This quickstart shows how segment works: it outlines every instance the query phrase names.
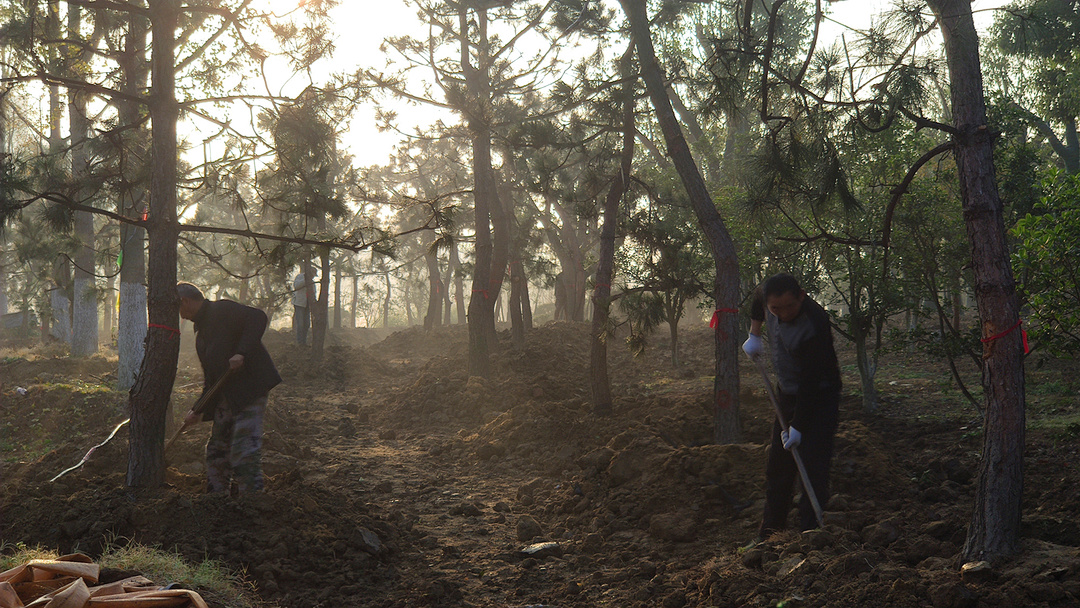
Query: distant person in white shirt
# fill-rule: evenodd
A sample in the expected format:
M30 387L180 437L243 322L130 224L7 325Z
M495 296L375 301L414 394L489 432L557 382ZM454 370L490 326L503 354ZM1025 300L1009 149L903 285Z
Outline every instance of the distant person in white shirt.
M314 274L313 272L310 281L305 279L305 271L301 270L295 277L293 281L293 300L294 310L293 323L298 344L306 345L308 331L311 325L310 310L310 304L315 301L314 282Z

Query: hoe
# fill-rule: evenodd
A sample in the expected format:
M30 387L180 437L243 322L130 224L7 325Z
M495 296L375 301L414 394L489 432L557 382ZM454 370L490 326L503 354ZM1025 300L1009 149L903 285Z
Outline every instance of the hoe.
M822 509L811 484L803 462L796 447L793 447L790 451L798 469L803 489L809 499L814 510L819 527L824 527ZM781 428L786 431L788 426L776 397L768 374L760 357L751 357L763 378L768 394L773 405Z

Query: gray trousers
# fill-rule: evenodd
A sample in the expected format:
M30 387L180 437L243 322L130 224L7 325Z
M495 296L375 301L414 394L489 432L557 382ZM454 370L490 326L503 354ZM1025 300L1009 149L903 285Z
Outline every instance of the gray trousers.
M234 413L230 404L223 400L215 412L211 435L206 447L206 457L208 484L208 493L229 492L231 482L235 482L240 493L262 491L264 485L261 464L261 451L264 415L268 399L263 395Z
M311 325L309 308L306 306L294 306L294 310L293 323L298 344L302 345L306 345L308 331Z

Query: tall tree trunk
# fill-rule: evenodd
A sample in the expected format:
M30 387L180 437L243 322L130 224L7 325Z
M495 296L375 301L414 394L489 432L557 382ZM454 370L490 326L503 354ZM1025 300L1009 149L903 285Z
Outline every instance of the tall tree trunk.
M0 235L0 315L8 314L9 310L9 303L7 293L7 281L8 273L7 266L4 262L4 255L6 242L4 238ZM4 149L0 146L0 150ZM1 121L3 116L0 116Z
M581 222L561 204L552 194L548 193L545 197L545 210L538 215L548 237L549 244L554 251L559 262L561 271L557 277L556 294L555 320L583 321L584 315L586 292L586 275L584 260L587 256L587 248L582 235L588 233L588 228L581 226ZM553 214L558 215L559 224L554 223Z
M571 319L576 322L581 322L585 320L585 305L587 297L587 274L584 265L584 260L580 257L575 257L572 269L572 277L571 290L569 290Z
M117 385L120 390L130 390L143 358L147 327L147 303L145 245L145 231L144 227L123 223L120 227L120 278L117 335L118 366ZM120 61L123 81L122 90L130 96L139 96L146 87L149 67L145 61L149 23L144 16L132 13L128 18L128 34ZM117 213L130 218L142 220L147 200L145 185L136 182L129 190L120 193ZM132 164L121 167L124 174L139 175L142 169L141 159L145 158L144 129L139 128L123 139L130 150L123 158L131 160ZM120 122L125 125L135 125L140 120L141 106L133 101L119 101Z
M511 320L511 341L513 348L520 351L524 348L526 340L525 322L523 311L523 299L525 279L524 270L519 260L510 261L510 289L508 309Z
M46 343L50 335L51 331L50 323L51 319L51 310L48 305L46 299L46 304L40 307L39 314L39 332L40 338L43 343ZM28 330L23 332L24 336L28 334Z
M512 227L511 199L500 197L495 186L496 176L494 171L488 164L490 174L489 178L493 184L492 191L491 210L493 237L492 269L489 281L489 289L491 293L493 306L502 303L501 292L502 285L509 272L509 257ZM489 327L489 342L493 345L497 343L497 337L494 320L497 315L493 310L492 321Z
M856 350L856 361L861 383L863 408L865 412L870 413L876 412L879 406L880 398L874 381L877 369L877 365L872 356L868 344L869 334L865 331L857 328L853 337Z
M103 330L106 342L111 344L114 328L116 306L117 302L116 291L116 275L111 275L106 278L105 292L104 313L102 320L103 322Z
M6 166L9 160L8 129L7 95L12 91L11 87L4 86L0 88L0 167ZM9 73L7 57L7 50L0 45L0 79L7 80ZM6 293L0 292L0 302L7 303ZM7 243L0 235L0 246ZM2 310L6 315L6 307Z
M66 343L70 344L70 299L67 294L67 281L55 273L56 265L54 262L53 288L49 290L49 316L43 316L41 337L43 342L47 342L50 336L54 336ZM63 115L63 107L58 83L51 83L48 88L49 114L49 136L48 140L49 156L57 158L56 167L61 164L58 158L63 154L64 142L61 126ZM47 0L47 10L45 27L46 35L50 40L56 41L61 39L59 0ZM61 73L61 62L57 44L50 44L47 50L50 69L55 73ZM61 175L50 176L57 182L61 182Z
M671 365L673 369L679 368L681 364L679 353L679 342L678 325L680 318L677 313L673 308L669 312L669 318L668 322L670 346Z
M1065 145L1061 155L1064 165L1066 173L1071 174L1080 173L1080 135L1078 135L1077 122L1076 118L1070 117L1065 120Z
M21 304L21 312L22 310L21 322L19 332L19 337L25 339L29 337L31 312L31 307L29 297L23 296Z
M746 148L750 127L748 120L740 109L732 108L725 111L726 125L726 134L721 169L721 174L726 182L733 183L740 172L740 166L746 154Z
M342 325L342 315L341 311L342 307L341 287L342 281L340 259L335 265L334 270L334 315L333 326L335 330L340 330Z
M475 266L468 312L469 340L468 371L471 376L487 377L490 373L490 360L491 338L494 334L494 306L498 291L491 290L493 283L502 281L492 276L494 257L491 223L493 208L498 202L491 155L491 99L488 62L486 9L478 9L475 16L480 38L475 66L470 53L470 45L467 38L470 26L467 7L462 3L458 12L461 41L460 61L465 77L468 96L473 102L464 110L471 137L474 198Z
M959 269L950 277L952 316L953 327L960 329L962 321L961 317L963 308L962 297L962 284Z
M555 312L555 320L565 320L580 322L584 319L584 305L587 282L585 269L581 257L571 254L560 258L560 264L563 269L556 277L555 293L556 297Z
M735 337L738 305L740 300L737 256L734 244L721 217L718 213L684 138L664 88L664 79L652 45L645 0L620 0L629 21L633 40L636 46L642 75L665 139L668 152L673 161L701 227L710 244L715 267L715 274L713 295L717 308L715 316L714 440L719 443L735 443L741 440L741 423L739 419L739 380Z
M510 288L508 296L508 316L511 323L511 341L513 349L520 350L524 348L526 340L526 330L525 309L528 305L527 294L527 279L522 262L525 253L524 249L527 232L511 220L511 225L514 235L511 246L511 256L509 260L507 269L510 283ZM509 201L509 196L504 197Z
M150 0L149 12L153 35L152 60L152 93L149 104L152 125L150 205L148 219L149 258L148 275L148 311L151 331L147 334L145 355L137 378L130 392L131 420L127 485L137 487L158 487L165 479L164 440L167 408L175 379L179 352L179 299L176 294L178 225L177 218L177 123L179 109L175 96L175 37L179 8L179 0Z
M119 389L124 390L131 388L143 358L145 341L147 333L147 289L145 284L146 266L144 249L145 231L143 227L124 224L120 229L123 255L120 276L118 321L117 332L118 368L117 384ZM140 194L139 198L123 211L129 217L138 213L138 208L146 198Z
M52 82L48 85L49 109L49 155L60 155L63 144L63 137L61 131L62 111L62 103L58 83ZM47 0L45 27L46 36L52 41L57 41L61 39L59 0ZM60 55L56 43L47 46L47 53L50 70L54 73L61 73L61 64Z
M0 167L4 166L9 161L8 130L7 96L12 89L8 87L0 87ZM7 314L9 310L9 302L7 294L8 267L5 263L5 251L7 247L6 235L0 234L0 315ZM0 58L5 60L0 68L0 77L7 78L8 70L5 51L0 48ZM24 319L28 317L28 310L24 307Z
M634 81L629 77L634 48L632 42L622 57L620 63L620 74L625 83L622 98L622 148L619 167L614 176L603 205L603 222L600 234L600 244L593 304L594 309L591 330L590 377L594 415L609 416L613 411L613 399L608 371L608 339L612 333L609 323L610 314L611 288L615 273L614 262L616 231L619 215L619 205L628 187L634 151L635 126Z
M1019 325L1019 303L1005 236L1002 205L997 189L992 150L993 135L987 124L977 36L973 21L970 2L966 0L931 0L929 4L938 17L943 36L951 86L951 103L957 134L955 152L964 217L971 246L971 260L983 336L983 383L986 401L982 453L973 511L963 555L964 559L997 561L1015 554L1019 547L1025 429L1023 347Z
M464 292L464 278L460 270L460 261L458 245L456 239L450 249L450 266L453 270L447 270L452 274L454 289L454 297L456 308L456 324L464 324L467 322L466 303Z
M383 328L389 328L390 306L392 295L392 287L389 272L384 274L386 290L386 293L383 304Z
M70 259L66 255L60 256L54 261L52 279L56 287L49 292L52 324L49 334L68 345L71 341L71 297L69 293L72 289L71 264ZM43 335L43 339L48 336Z
M357 318L359 283L359 276L354 274L352 284L352 302L350 314L350 327L355 329L357 326Z
M428 272L430 289L428 295L427 311L424 317L424 328L428 330L442 325L442 312L445 289L443 287L437 254L433 251L428 250L425 255L425 260Z
M443 291L442 295L443 319L443 325L452 325L452 308L451 289L454 279L455 271L456 245L452 245L446 269L446 272L442 279L442 283Z
M10 91L9 87L1 87L0 92L0 167L4 166L8 161L7 110L7 96ZM9 310L9 303L7 293L7 286L8 268L5 263L6 237L0 233L0 315L8 314ZM0 68L0 77L7 77L6 61L3 61L4 67ZM0 59L6 59L3 49L0 49Z
M316 364L322 361L328 325L328 315L330 280L330 251L328 247L320 247L319 255L320 263L320 270L319 293L314 305L310 309L312 328L312 339L311 362ZM320 234L325 234L325 226L320 226ZM319 219L325 221L324 217Z
M533 317L533 312L528 283L528 276L524 268L521 269L522 281L521 288L522 292L521 299L523 326L526 331L530 330L534 328Z
M92 213L76 211L74 231L79 244L75 255L72 312L72 356L88 356L97 352L99 345L99 320L95 279L95 241L94 218ZM87 116L87 94L74 88L68 90L68 111L70 142L71 169L74 184L81 184L85 182L90 171L88 162L87 143L91 123ZM82 23L80 6L68 4L68 35L71 40L79 40ZM85 189L78 188L76 198L85 205ZM82 52L75 49L69 49L68 54L81 58Z
M256 284L255 293L252 297L252 305L264 310L268 318L268 327L272 324L278 311L277 298L275 285L286 285L288 290L291 283L286 276L277 277L275 272L265 272L258 275L258 279L253 279ZM284 301L291 303L291 297Z

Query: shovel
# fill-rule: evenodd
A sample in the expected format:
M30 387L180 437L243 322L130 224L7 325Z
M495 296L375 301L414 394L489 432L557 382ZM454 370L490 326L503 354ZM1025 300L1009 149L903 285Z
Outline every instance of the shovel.
M235 369L230 367L215 383L192 407L183 425L179 428L166 445L163 453L167 453L170 447L187 428L196 422L188 422L187 419L190 414L202 414L210 402L213 402L219 392L228 379L233 375Z
M815 493L802 460L796 447L793 447L790 451L798 469L803 489L809 499L814 510L819 527L824 527L822 510ZM786 431L788 427L777 399L767 371L760 357L750 357L761 374L781 428Z

